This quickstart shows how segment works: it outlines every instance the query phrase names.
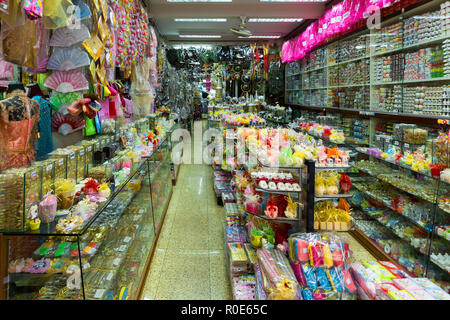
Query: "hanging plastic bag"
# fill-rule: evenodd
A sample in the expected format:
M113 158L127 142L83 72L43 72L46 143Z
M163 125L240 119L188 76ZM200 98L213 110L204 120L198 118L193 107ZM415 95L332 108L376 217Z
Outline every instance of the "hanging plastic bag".
M3 60L11 62L23 66L32 68L37 67L38 63L37 53L39 48L36 47L37 41L37 29L38 25L37 21L28 20L24 25L12 28L12 29L6 25L2 25L1 36L2 50Z
M12 78L14 74L14 65L11 63L6 61L0 60L0 79L5 79Z
M4 22L10 28L12 28L23 25L28 21L23 11L22 12L21 0L9 0L5 2L9 4L6 6L2 6L0 0L0 8L5 8L5 10L0 10L0 17L2 21L2 30Z
M9 4L9 0L0 0L0 11L3 12L8 13Z
M73 12L75 7L70 0L53 0L49 1L43 1L43 15L42 20L46 29L57 29L68 25L70 21L69 20L74 18ZM76 21L73 26L76 27Z
M95 120L95 124L96 130L98 134L102 134L102 127L99 117L98 112L97 114L94 120Z
M86 124L85 131L85 135L87 136L91 136L96 134L97 132L95 127L95 123L94 119L89 118L85 115L83 115L85 119Z

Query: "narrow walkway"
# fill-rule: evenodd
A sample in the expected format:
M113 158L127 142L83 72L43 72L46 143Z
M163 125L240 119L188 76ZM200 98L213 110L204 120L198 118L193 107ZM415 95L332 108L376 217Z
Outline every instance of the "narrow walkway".
M147 300L174 300L178 299L207 300L224 300L231 299L231 292L226 267L224 251L224 233L222 220L223 208L217 205L212 184L212 169L205 165L183 165L180 172L179 179L170 204L151 265L143 297Z
M182 165L178 178L152 261L142 297L148 300L174 300L178 299L205 300L228 300L232 298L226 266L224 250L223 207L217 205L212 183L212 167L205 165ZM196 143L191 145L191 159L194 160L194 152L201 153L202 149L197 147L194 151L194 145L202 145L202 135L193 135L193 139ZM206 121L195 121L194 128L199 130L202 126L205 130Z

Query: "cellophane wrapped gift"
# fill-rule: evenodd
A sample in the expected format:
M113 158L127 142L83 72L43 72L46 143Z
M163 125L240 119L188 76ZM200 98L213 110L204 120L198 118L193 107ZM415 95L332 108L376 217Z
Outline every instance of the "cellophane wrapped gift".
M351 254L348 244L339 237L333 234L324 234L301 233L292 235L288 240L289 246L289 258L295 275L300 285L300 293L303 300L333 300L342 299L349 300L356 299L356 287L349 271L349 265Z
M56 215L57 205L57 198L56 196L51 194L46 194L48 195L45 195L43 200L39 203L39 216L42 222L45 223L49 223L54 221Z
M275 250L258 249L257 253L259 266L267 281L265 285L265 289L268 300L292 300L299 299L298 294L298 286L299 286L288 260L281 251L274 249Z

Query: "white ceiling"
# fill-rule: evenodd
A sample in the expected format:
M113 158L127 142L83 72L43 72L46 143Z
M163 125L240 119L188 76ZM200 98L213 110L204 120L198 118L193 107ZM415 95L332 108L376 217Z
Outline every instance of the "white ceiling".
M165 0L144 0L148 6L150 15L162 36L171 43L181 43L194 42L198 41L203 43L226 42L236 42L240 41L249 42L253 42L257 40L240 39L228 30L232 27L239 26L240 22L240 16L263 18L293 18L316 19L324 13L325 2L299 2L295 3L291 2L284 3L280 2L259 2L259 0L234 0L230 3L172 3ZM247 28L252 31L254 35L280 35L283 37L296 28L302 22L286 23L278 23L247 23ZM175 22L173 18L227 18L227 22ZM217 34L222 35L222 39L184 39L179 37L179 33L186 34Z

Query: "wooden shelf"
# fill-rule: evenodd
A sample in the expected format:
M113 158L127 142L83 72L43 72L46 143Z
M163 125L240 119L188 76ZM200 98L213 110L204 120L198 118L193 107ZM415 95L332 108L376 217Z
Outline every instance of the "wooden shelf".
M322 107L318 107L308 106L293 104L287 104L285 105L294 108L318 112L324 112L346 114L355 115L364 118L378 118L402 122L406 122L422 124L437 125L438 123L438 119L445 119L450 120L450 117L429 115L416 114L404 113L395 113L375 111L348 109L344 108Z

